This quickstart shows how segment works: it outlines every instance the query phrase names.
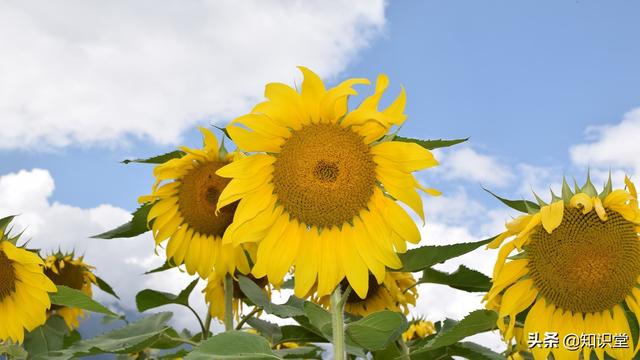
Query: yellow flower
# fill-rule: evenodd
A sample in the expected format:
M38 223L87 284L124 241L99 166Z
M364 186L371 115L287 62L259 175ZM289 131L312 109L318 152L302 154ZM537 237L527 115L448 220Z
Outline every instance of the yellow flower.
M418 244L421 235L412 219L396 201L402 201L423 218L423 204L417 188L434 195L437 191L421 187L411 172L438 165L429 151L414 143L389 140L388 134L392 127L401 125L407 116L403 114L406 100L404 91L385 109L379 111L379 101L388 85L387 76L379 75L374 94L366 98L359 107L349 112L347 106L348 96L356 94L353 85L370 83L365 79L350 79L328 90L318 76L306 68L301 67L304 77L300 93L284 84L272 83L266 86L265 95L268 100L257 105L250 114L237 118L226 128L238 148L252 154L218 170L217 175L233 178L218 199L218 207L222 208L239 200L234 219L223 239L227 243L259 242L258 259L252 273L257 277L267 276L277 287L295 264L295 294L303 297L317 281L318 296L328 295L345 277L358 296L366 298L369 285L369 272L373 273L379 285L384 280L386 267L397 269L402 266L397 253L406 251L406 241Z
M45 323L47 310L51 307L48 293L57 291L55 286L43 273L43 261L39 256L32 252L15 246L2 231L0 237L0 342L9 341L20 344L24 339L24 330L30 331Z
M350 293L345 304L345 311L351 314L361 316L365 316L374 312L385 310L400 312L408 316L409 312L409 305L415 306L418 295L416 282L411 273L395 272L387 272L384 280L380 285L372 275L369 276L369 290L366 297L362 298L354 292ZM330 296L324 296L320 297L316 296L313 299L324 307L328 309L330 304ZM344 290L348 286L345 280L340 285Z
M427 337L435 333L435 328L434 324L430 321L421 320L417 320L412 323L409 327L402 335L405 342L411 341L417 339L422 339Z
M56 285L63 285L81 291L90 297L92 296L92 285L97 283L96 277L92 272L95 268L83 262L83 257L74 258L73 254L67 254L57 253L46 258L44 262L44 274ZM57 315L63 318L68 327L72 330L79 327L79 320L85 317L85 313L83 309L52 305L51 309L48 313L49 316L53 315Z
M631 359L638 349L633 343L629 321L625 312L625 305L636 317L640 317L640 290L637 286L640 274L640 212L633 183L626 177L627 190L612 190L609 182L602 193L598 194L588 179L586 186L572 192L564 182L562 198L556 197L549 205L543 204L539 212L521 216L507 225L507 230L488 246L492 248L501 247L494 270L492 287L486 296L487 307L499 312L498 327L509 344L515 337L514 331L517 314L525 313L524 334L537 333L544 337L545 332L557 332L561 340L568 334L628 334L629 348L601 347L585 347L578 351L571 351L560 344L559 348L533 347L532 352L535 359L546 359L550 352L557 359L577 359L581 351L587 360L593 350L601 360L605 352L617 359ZM503 245L504 240L516 236Z
M197 272L202 278L207 278L214 267L221 273L233 273L236 266L248 266L241 248L234 248L230 245L223 246L221 239L232 219L237 206L237 202L231 202L216 211L216 205L219 196L230 180L215 175L216 171L234 160L239 154L225 154L220 151L216 137L208 129L200 128L204 141L203 149L179 148L187 154L182 157L169 160L155 167L154 174L156 181L151 195L140 196L139 203L154 203L147 216L157 245L168 239L166 254L177 265L185 264L187 272L192 275Z

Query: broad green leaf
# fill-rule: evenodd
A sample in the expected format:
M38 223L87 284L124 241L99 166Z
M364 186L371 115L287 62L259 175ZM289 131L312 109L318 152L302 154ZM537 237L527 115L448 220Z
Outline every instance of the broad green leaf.
M440 148L449 147L466 141L470 138L457 139L447 140L440 139L436 140L425 140L396 136L393 140L395 141L415 143L429 150Z
M143 312L150 309L171 304L176 304L185 306L189 306L188 300L192 291L198 282L198 279L196 279L177 295L148 289L142 290L136 296L136 304L139 312Z
M164 264L159 267L156 268L151 270L144 273L146 275L154 273L161 272L175 268L178 265L176 265L170 260L166 260Z
M459 342L448 347L448 354L457 356L461 356L467 359L476 360L504 360L506 359L504 355L495 352L487 348L475 343L469 342Z
M133 212L131 221L128 222L116 228L100 234L92 236L92 238L106 239L123 238L127 238L134 237L149 231L147 224L147 217L153 204L151 202L143 205Z
M157 164L161 164L169 160L176 158L180 158L184 156L185 152L177 150L170 152L160 155L144 159L126 159L121 162L125 164L134 163L144 163Z
M239 331L229 331L214 336L203 342L189 353L184 360L225 359L262 360L279 359L279 357L275 355L266 339L257 335Z
M93 338L77 342L69 348L65 350L55 352L50 356L59 359L68 359L75 358L87 355L94 355L108 353L129 353L139 351L149 347L161 337L164 332L170 329L167 324L173 314L164 312L152 315L141 319L122 328L114 330Z
M44 324L25 335L24 346L31 358L38 359L45 358L49 352L56 351L62 349L64 344L65 338L69 333L69 330L66 324L62 318L58 316L51 316Z
M247 323L253 328L258 331L258 333L269 341L269 343L274 344L278 343L282 337L282 333L279 325L254 317L248 320Z
M159 356L157 360L167 360L178 359L182 359L188 355L189 353L190 352L185 349L184 349L177 350L179 351L164 354Z
M238 278L238 283L241 290L253 304L262 308L267 313L283 318L287 318L297 316L304 315L304 311L299 307L290 305L289 301L284 304L272 304L266 293L256 284L252 280L245 276L240 275Z
M306 345L295 348L275 350L274 353L279 357L285 359L306 359L304 360L313 359L323 359L322 354L322 350L320 347L311 345Z
M418 352L431 350L451 345L469 336L495 329L498 315L495 311L487 310L477 310L472 312L463 319L457 323L450 329L441 331L420 350L415 352Z
M511 200L501 197L487 189L483 187L484 190L506 205L515 210L525 213L534 213L540 211L540 206L532 201L524 200Z
M354 343L359 345L368 350L383 350L392 342L398 339L408 326L407 322L404 316L399 313L386 310L371 314L357 321L347 324L346 329L346 334Z
M331 314L327 311L318 305L310 302L305 302L304 307L304 312L309 322L317 331L317 333L324 335L327 339L331 339L332 328L331 323L332 323Z
M98 287L103 291L113 296L118 299L120 299L111 286L105 281L99 277L96 276L96 279Z
M382 360L387 359L398 359L402 360L403 352L399 347L397 342L391 342L385 349L372 352L373 359L378 359Z
M448 245L437 246L433 245L429 245L409 250L405 254L399 254L404 267L398 271L409 272L416 272L421 271L434 265L465 254L491 242L493 238L470 243L460 243Z
M93 312L114 316L118 316L103 305L99 303L81 291L61 285L57 285L57 293L50 293L49 295L52 303L58 305L75 308L79 308Z
M281 338L276 342L274 344L286 342L305 343L318 343L325 342L328 340L301 326L293 325L284 325L280 327L281 334Z
M460 265L457 270L452 273L441 272L432 268L428 268L423 271L423 276L416 284L429 283L433 283L445 285L461 290L471 292L487 292L491 287L491 278L478 271L470 269L464 265Z

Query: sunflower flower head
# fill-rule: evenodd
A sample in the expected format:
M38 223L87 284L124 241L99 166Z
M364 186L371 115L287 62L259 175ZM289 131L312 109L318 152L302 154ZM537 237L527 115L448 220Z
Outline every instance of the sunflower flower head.
M405 315L409 315L409 306L415 306L418 295L416 282L411 273L397 272L387 272L384 281L379 284L373 275L369 275L369 286L367 296L361 298L356 292L350 292L345 304L345 311L353 315L361 316L365 316L378 311L389 310L402 313ZM326 295L321 297L314 294L311 299L328 309L330 305L330 297ZM348 283L344 279L340 284L342 291L346 290Z
M51 306L48 293L57 291L55 286L45 275L43 271L43 261L37 254L29 250L16 246L19 236L11 237L7 228L13 217L6 217L0 220L0 320L0 342L9 341L20 344L24 339L24 331L30 331L45 323L47 311Z
M600 359L606 354L618 359L629 359L635 356L637 339L632 338L631 326L635 326L624 311L628 309L636 318L640 318L640 289L638 283L640 272L640 214L635 187L629 178L625 178L625 189L612 189L610 179L599 194L588 177L584 186L572 189L563 180L562 196L552 195L552 201L548 204L539 200L539 208L529 206L530 213L519 217L506 225L507 230L489 244L490 248L500 248L493 275L493 286L484 298L488 307L499 312L498 327L509 344L516 336L516 318L524 319L524 334L558 332L561 340L568 334L627 334L630 344L628 348L609 347L582 348L584 358L588 359L593 350ZM578 352L561 347L555 348L533 347L532 352L535 359L546 359L550 352L558 359L577 359Z
M177 265L185 265L187 272L191 275L198 273L201 277L206 279L214 268L220 273L234 273L237 266L247 266L242 249L222 244L222 238L227 228L232 221L238 202L231 202L216 210L216 205L220 195L228 184L230 180L216 175L217 170L239 158L239 152L228 153L218 145L218 141L213 133L207 129L200 128L204 144L202 148L194 149L182 146L183 156L171 159L156 166L153 172L156 179L150 195L141 196L138 202L153 204L147 218L157 245L167 240L166 255Z
M420 241L420 232L412 219L398 202L403 202L423 219L423 205L418 189L433 195L439 192L419 185L412 172L438 165L431 152L414 143L392 140L391 130L403 124L406 118L404 111L406 100L404 89L388 107L380 109L380 101L389 84L387 76L379 75L373 93L356 108L348 111L348 97L358 94L352 87L357 84L370 84L367 79L350 79L328 89L320 78L307 68L301 67L304 78L300 92L284 84L272 83L266 86L264 102L258 104L251 112L232 121L226 129L239 149L249 155L218 170L217 174L232 180L217 200L219 209L238 202L233 221L223 237L223 243L258 242L258 259L252 271L256 277L268 276L270 282L278 286L291 268L295 267L295 294L300 297L305 296L316 283L318 297L328 295L343 281L347 282L361 298L366 298L370 282L369 273L373 274L378 285L384 281L386 268L399 269L402 265L397 253L406 251L406 242L416 243Z
M404 341L406 342L419 339L423 339L435 333L436 331L434 324L430 321L419 319L414 321L410 324L408 328L402 335Z
M96 277L93 273L94 267L85 263L82 255L77 257L72 253L66 254L59 251L56 253L48 256L44 261L44 274L56 285L63 285L81 291L88 296L92 298L92 286L97 283ZM57 315L63 318L69 329L73 330L79 327L79 320L85 317L85 312L81 309L56 305L52 305L51 309L48 313L48 316Z

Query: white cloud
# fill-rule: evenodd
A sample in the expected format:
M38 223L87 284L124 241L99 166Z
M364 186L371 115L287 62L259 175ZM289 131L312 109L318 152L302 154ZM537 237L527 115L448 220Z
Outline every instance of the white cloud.
M604 168L608 170L611 167L621 167L629 170L638 176L640 173L640 142L637 140L640 135L640 108L636 108L624 114L622 121L614 125L587 128L587 133L590 137L590 141L570 147L570 153L572 161L576 164L584 166L594 166Z
M225 121L246 111L262 94L264 83L274 81L292 83L299 76L294 66L307 65L326 77L336 76L384 27L384 0L290 1L207 1L189 2L123 1L66 1L53 3L42 1L0 2L0 124L0 148L62 147L71 144L108 144L121 143L131 136L146 138L162 143L177 142L183 130L197 123Z
M439 151L436 157L442 166L435 168L435 172L440 174L444 179L459 179L471 182L477 182L485 184L483 185L504 186L509 184L514 177L508 166L504 164L498 159L489 155L482 154L470 147L464 147L446 151Z
M144 288L148 288L177 293L191 281L190 277L176 270L150 275L141 275L146 271L161 265L163 261L160 256L154 256L154 242L148 233L134 238L107 240L88 238L130 220L129 211L109 205L101 205L94 208L86 209L48 201L55 188L54 180L46 169L34 169L29 171L25 170L0 176L0 217L17 213L15 233L25 228L23 239L29 240L29 247L42 249L44 256L59 248L65 251L75 250L79 254L85 254L85 262L95 266L97 275L112 285L122 300L116 303L114 298L98 290L94 292L97 299L106 303L116 304L122 309L135 311L135 294ZM174 324L179 328L187 327L195 330L197 324L191 315L182 309L175 308ZM203 298L199 293L202 286L194 291L191 301L203 314L205 307Z

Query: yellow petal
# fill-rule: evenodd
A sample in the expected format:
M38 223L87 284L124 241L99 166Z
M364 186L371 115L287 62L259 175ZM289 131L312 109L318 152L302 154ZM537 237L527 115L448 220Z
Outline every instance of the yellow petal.
M608 218L606 211L599 197L594 197L593 199L594 203L594 207L597 214L602 221L606 221Z
M544 228L548 233L551 233L561 224L563 216L564 210L564 202L562 200L551 203L550 205L544 206L540 209L541 221Z
M594 201L591 197L584 193L578 193L573 196L570 200L570 206L581 210L583 214L589 213L593 208Z

